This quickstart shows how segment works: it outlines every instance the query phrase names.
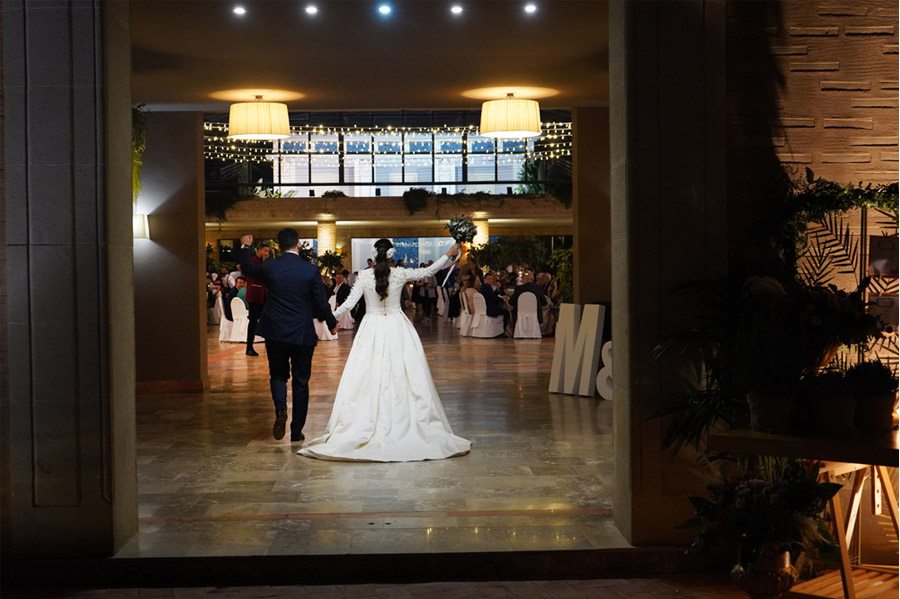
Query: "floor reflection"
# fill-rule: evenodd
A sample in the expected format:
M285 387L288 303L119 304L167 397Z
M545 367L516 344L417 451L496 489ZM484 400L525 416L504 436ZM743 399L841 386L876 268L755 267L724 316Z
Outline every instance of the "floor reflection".
M128 556L250 555L256 554L492 551L621 547L627 544L612 524L611 402L547 393L553 340L460 339L447 323L416 323L454 432L474 441L471 455L444 461L403 464L362 464L323 462L296 456L288 444L271 439L272 411L263 346L259 358L245 357L243 346L219 344L215 330L208 334L211 389L203 395L142 396L137 400L140 534L119 555ZM343 331L338 342L322 342L316 350L307 435L323 430L353 335Z

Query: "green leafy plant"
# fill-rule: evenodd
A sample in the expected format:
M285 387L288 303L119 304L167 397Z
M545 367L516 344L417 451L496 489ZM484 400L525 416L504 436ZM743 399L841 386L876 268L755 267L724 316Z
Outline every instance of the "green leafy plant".
M145 113L143 109L143 104L132 106L132 134L131 163L133 202L136 203L138 195L141 189L141 177L143 162L143 157L146 147L147 127Z
M572 248L566 248L564 249L558 249L551 252L548 262L555 276L560 297L560 302L565 303L572 303L574 300L574 279L573 275L574 265L574 252Z
M403 201L409 214L413 215L417 212L424 210L427 206L428 199L432 194L427 189L421 188L410 188L403 193Z
M528 265L532 270L543 264L547 258L547 248L539 239L532 237L500 237L493 241L470 250L480 265L489 265L493 268L503 268L508 265Z
M539 196L551 196L567 207L571 206L573 194L572 181L572 163L570 158L561 158L554 160L526 160L520 170L519 178L522 183L518 188L518 192Z
M338 198L347 197L343 191L339 190L328 190L323 193L321 197L328 198Z
M846 380L849 390L858 396L870 396L888 393L895 393L898 389L898 378L889 367L877 360L857 363L846 371Z
M317 263L319 268L331 273L339 271L343 269L343 254L339 252L327 251L318 256Z
M723 476L721 480L708 486L708 497L689 497L696 515L679 527L697 529L696 547L707 552L717 545L736 546L739 551L739 562L745 567L755 560L765 548L790 552L795 556L803 551L833 552L835 544L825 525L823 513L827 501L841 489L841 484L818 482L819 464L784 458L760 458L753 463L742 463L741 472L734 478Z

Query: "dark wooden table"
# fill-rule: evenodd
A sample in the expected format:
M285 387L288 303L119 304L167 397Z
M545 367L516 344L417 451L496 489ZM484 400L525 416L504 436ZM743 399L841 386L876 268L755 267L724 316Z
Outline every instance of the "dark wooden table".
M800 435L772 434L746 430L734 430L712 436L710 445L713 450L737 454L773 456L823 461L821 476L826 481L832 481L837 474L854 472L854 477L848 517L844 517L839 495L835 495L829 502L841 555L840 576L827 575L797 586L793 591L794 596L834 596L835 591L840 592L845 598L854 599L858 593L868 597L897 596L897 574L882 568L852 567L849 559L848 540L851 535L861 501L865 478L871 475L873 486L883 490L895 533L898 531L898 509L897 500L887 468L898 467L898 431L850 436Z

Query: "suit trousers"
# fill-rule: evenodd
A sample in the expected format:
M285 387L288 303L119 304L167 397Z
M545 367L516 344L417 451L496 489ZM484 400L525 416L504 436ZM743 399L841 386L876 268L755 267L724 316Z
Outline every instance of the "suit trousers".
M253 346L256 334L256 330L258 322L263 310L264 304L260 303L248 303L248 331L246 343L248 350L253 348Z
M309 398L309 382L315 346L307 345L298 345L275 341L266 340L265 343L270 373L270 387L276 413L287 410L287 382L292 376L292 413L290 427L292 437L296 437L302 432L307 417Z

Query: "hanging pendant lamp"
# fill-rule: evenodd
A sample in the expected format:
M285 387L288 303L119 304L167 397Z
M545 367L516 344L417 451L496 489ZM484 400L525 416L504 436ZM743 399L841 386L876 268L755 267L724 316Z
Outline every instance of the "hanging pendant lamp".
M481 115L480 135L497 138L525 138L539 136L541 132L540 109L537 101L517 98L510 92L505 99L487 101L483 103Z
M229 128L228 137L232 139L253 140L276 140L290 137L290 126L287 105L282 103L268 102L262 102L262 96L256 96L256 101L231 104L229 115Z

